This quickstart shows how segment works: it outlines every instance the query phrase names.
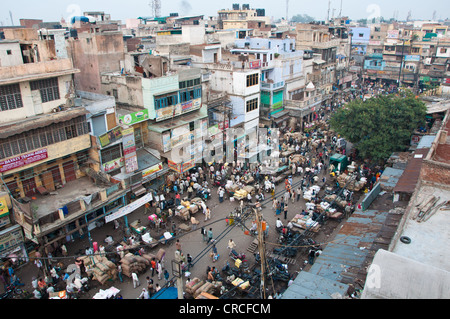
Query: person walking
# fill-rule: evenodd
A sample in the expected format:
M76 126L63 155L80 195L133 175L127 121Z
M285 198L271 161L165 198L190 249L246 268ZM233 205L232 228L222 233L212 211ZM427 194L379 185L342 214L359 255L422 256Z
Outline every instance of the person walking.
M138 277L136 273L134 271L132 274L133 287L135 288L139 286L140 286L140 282Z
M169 279L170 274L169 273L166 268L164 271L164 277L166 285L170 286Z
M288 208L288 204L286 203L284 206L284 219L287 219Z
M153 278L154 274L154 273L156 269L156 259L154 258L153 257L150 263L150 266L152 271L152 275L151 275Z
M308 263L312 265L314 264L314 260L316 256L316 250L314 249L310 249L308 255Z
M206 221L210 219L211 219L211 211L207 205L205 213L205 220L203 221Z
M181 251L181 244L178 238L176 241L176 249L180 251Z
M202 237L203 241L207 241L207 232L205 228L203 227L202 227L200 232L201 232Z
M188 272L190 268L193 267L192 260L192 256L189 255L191 254L187 254L187 258L186 256L188 270Z
M157 269L158 279L161 280L161 276L163 271L162 270L162 266L160 262L161 261L157 261Z
M235 242L234 242L231 238L228 243L227 247L230 251L231 252L236 246Z
M219 202L222 203L223 201L224 196L225 192L223 188L221 187L220 186L218 192L219 198Z
M296 190L297 198L297 202L300 200L302 192L301 189L300 185Z
M208 237L207 244L209 244L209 242L213 240L213 235L212 228L210 228L207 233L207 239Z
M139 299L150 299L150 295L147 289L145 288L143 288L141 294L140 293Z
M154 284L153 279L152 279L148 277L147 278L147 288L150 295L150 298L154 293Z
M120 260L117 267L118 271L118 276L121 283L123 282L123 272L121 263Z

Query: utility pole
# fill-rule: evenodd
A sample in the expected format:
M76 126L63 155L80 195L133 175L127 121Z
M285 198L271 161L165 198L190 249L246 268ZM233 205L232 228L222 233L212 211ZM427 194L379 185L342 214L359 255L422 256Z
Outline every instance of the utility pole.
M258 244L260 257L261 265L261 285L262 299L266 299L265 277L265 255L264 238L261 212L256 209L254 209L255 214L256 216L256 220L258 232Z
M399 74L398 83L398 88L400 88L401 84L401 76L403 64L404 52L404 45L405 39L402 39L402 54L401 58Z

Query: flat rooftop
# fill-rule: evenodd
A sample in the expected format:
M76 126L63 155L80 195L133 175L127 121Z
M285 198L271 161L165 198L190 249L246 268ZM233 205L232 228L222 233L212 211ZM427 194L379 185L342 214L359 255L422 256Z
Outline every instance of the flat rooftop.
M417 192L418 195L410 200L415 201L410 205L411 210L403 228L399 229L400 233L398 237L403 236L408 236L411 240L411 244L404 244L398 241L392 251L394 253L419 262L428 265L448 271L450 270L450 254L448 248L450 245L450 210L438 210L426 221L419 222L415 219L413 219L417 212L416 206L433 195L440 198L438 204L445 200L446 201L450 199L450 188L436 187L429 185L422 185Z

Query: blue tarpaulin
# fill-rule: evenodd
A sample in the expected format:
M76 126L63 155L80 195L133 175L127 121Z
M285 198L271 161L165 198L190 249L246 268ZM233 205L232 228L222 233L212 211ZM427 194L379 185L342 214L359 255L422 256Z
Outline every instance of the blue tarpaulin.
M168 288L163 288L158 292L151 297L151 299L178 299L178 292L176 287L166 287Z

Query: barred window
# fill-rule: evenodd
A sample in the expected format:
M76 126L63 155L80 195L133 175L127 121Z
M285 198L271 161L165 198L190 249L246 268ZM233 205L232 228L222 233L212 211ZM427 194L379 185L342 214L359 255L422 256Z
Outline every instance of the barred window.
M257 109L258 107L258 98L254 98L256 99L248 100L246 103L246 111L249 112Z
M247 77L247 87L248 87L252 86L257 85L259 84L259 80L258 73L253 74L249 75Z
M119 144L103 150L101 152L101 163L104 164L106 163L122 157L121 146L121 144Z
M11 84L13 85L8 85L0 86L0 101L1 111L5 111L23 107L23 104L19 84Z
M46 79L30 82L31 88L31 90L39 90L40 92L42 103L50 102L51 101L60 99L58 80L57 78L48 78L50 79Z

